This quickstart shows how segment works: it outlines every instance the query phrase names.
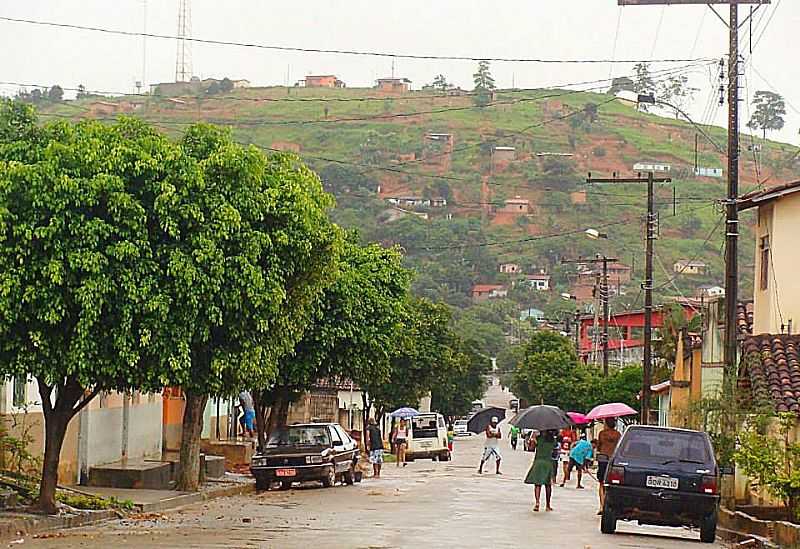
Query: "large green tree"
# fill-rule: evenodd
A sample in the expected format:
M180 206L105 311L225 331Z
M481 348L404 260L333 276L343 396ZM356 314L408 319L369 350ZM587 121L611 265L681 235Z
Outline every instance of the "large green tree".
M309 326L292 351L280 359L277 378L273 385L259 392L259 438L263 445L264 432L286 423L289 403L292 399L311 387L315 381L326 378L349 379L360 385L387 378L398 331L402 329L411 276L411 272L402 267L402 256L397 248L384 248L376 244L361 246L355 234L351 234L344 245L334 282L327 287L316 302ZM272 406L268 425L263 428L265 405Z
M233 142L228 132L204 125L191 126L179 144L182 153L191 162L171 186L142 191L156 193L153 227L157 227L154 246L163 279L159 282L165 299L173 304L169 334L177 347L173 366L167 373L170 383L182 386L185 396L178 487L183 490L197 490L199 480L199 443L205 406L209 397L233 394L243 388L268 385L276 376L278 359L291 350L302 335L318 295L330 283L341 244L341 233L326 217L333 200L324 193L319 178L291 154L276 154L268 157L255 147L245 147Z
M493 91L496 89L495 81L491 74L489 61L483 60L478 62L478 67L476 72L473 76L475 86L474 91L474 100L477 106L487 106L492 100Z
M32 111L19 103L0 102L0 376L34 376L38 383L45 423L45 447L38 506L47 513L54 513L60 451L70 420L102 390L157 389L162 374L159 363L149 360L152 342L170 305L157 298L158 268L150 243L147 209L138 195L140 186L160 188L180 169L175 148L163 139L144 134L125 122L111 127L89 122L74 124L61 122L39 127Z
M771 91L762 91L755 92L752 102L753 110L751 118L747 125L750 129L763 131L763 137L766 141L766 134L768 130L772 131L781 130L785 124L786 108L784 99L781 95Z
M470 411L472 402L482 397L487 389L487 376L491 369L491 360L472 346L458 339L454 339L453 343L455 347L450 356L451 360L445 369L439 373L431 389L431 409L441 413L451 421L456 417L465 415Z

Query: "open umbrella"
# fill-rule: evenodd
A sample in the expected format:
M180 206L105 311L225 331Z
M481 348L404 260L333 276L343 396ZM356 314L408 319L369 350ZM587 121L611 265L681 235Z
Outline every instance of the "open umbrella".
M468 419L467 428L468 431L477 434L482 433L491 422L492 417L497 417L499 421L503 421L506 414L506 409L498 407L486 407L477 411Z
M587 419L585 415L581 413L575 412L567 412L567 414L572 421L576 425L584 425L590 423L591 420Z
M511 420L511 424L521 429L531 429L539 431L554 430L560 429L568 426L572 424L570 417L562 410L556 406L542 405L535 405L521 411Z
M413 408L407 407L401 407L390 414L390 416L396 418L405 419L416 416L421 414Z
M608 418L613 418L638 414L638 412L629 406L623 403L607 403L595 407L586 415L586 419L591 420L600 420Z

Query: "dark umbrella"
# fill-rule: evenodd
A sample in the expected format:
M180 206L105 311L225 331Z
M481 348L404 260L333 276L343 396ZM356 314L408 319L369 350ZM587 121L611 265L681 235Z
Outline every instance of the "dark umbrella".
M482 433L491 422L492 417L497 417L499 422L505 418L506 413L506 409L497 407L487 407L481 409L476 412L468 419L467 430L477 434Z
M535 405L520 411L509 423L521 429L530 429L540 431L555 430L563 428L572 424L571 420L567 414L559 408L555 406L543 405Z

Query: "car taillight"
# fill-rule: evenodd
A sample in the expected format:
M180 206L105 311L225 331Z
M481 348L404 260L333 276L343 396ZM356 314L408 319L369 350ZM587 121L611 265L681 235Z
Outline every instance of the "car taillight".
M615 485L619 485L623 484L624 480L624 475L625 471L624 467L616 466L610 469L607 476L609 484Z
M701 486L701 492L705 494L710 494L714 495L718 493L718 484L716 476L703 476Z

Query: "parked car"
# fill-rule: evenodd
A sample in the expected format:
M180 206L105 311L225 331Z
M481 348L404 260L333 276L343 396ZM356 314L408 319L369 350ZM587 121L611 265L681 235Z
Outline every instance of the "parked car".
M468 430L468 421L465 419L461 419L455 421L453 425L455 437L467 437L472 435Z
M614 534L618 520L635 521L639 523L675 527L686 526L699 528L701 541L712 544L715 540L720 496L718 490L719 471L710 439L706 433L691 430L645 426L631 426L626 431L608 465L604 481L606 495L600 530L605 534Z
M443 461L449 461L450 453L447 442L447 429L444 418L440 413L423 413L412 418L409 422L406 456L407 461L413 461L417 459L429 459Z
M253 456L250 469L256 481L256 490L267 490L275 482L280 482L282 490L290 488L294 482L311 481L320 481L324 487L331 487L339 480L347 484L354 484L356 466L359 456L357 443L337 423L313 423L293 425L279 429L271 435L263 451Z

